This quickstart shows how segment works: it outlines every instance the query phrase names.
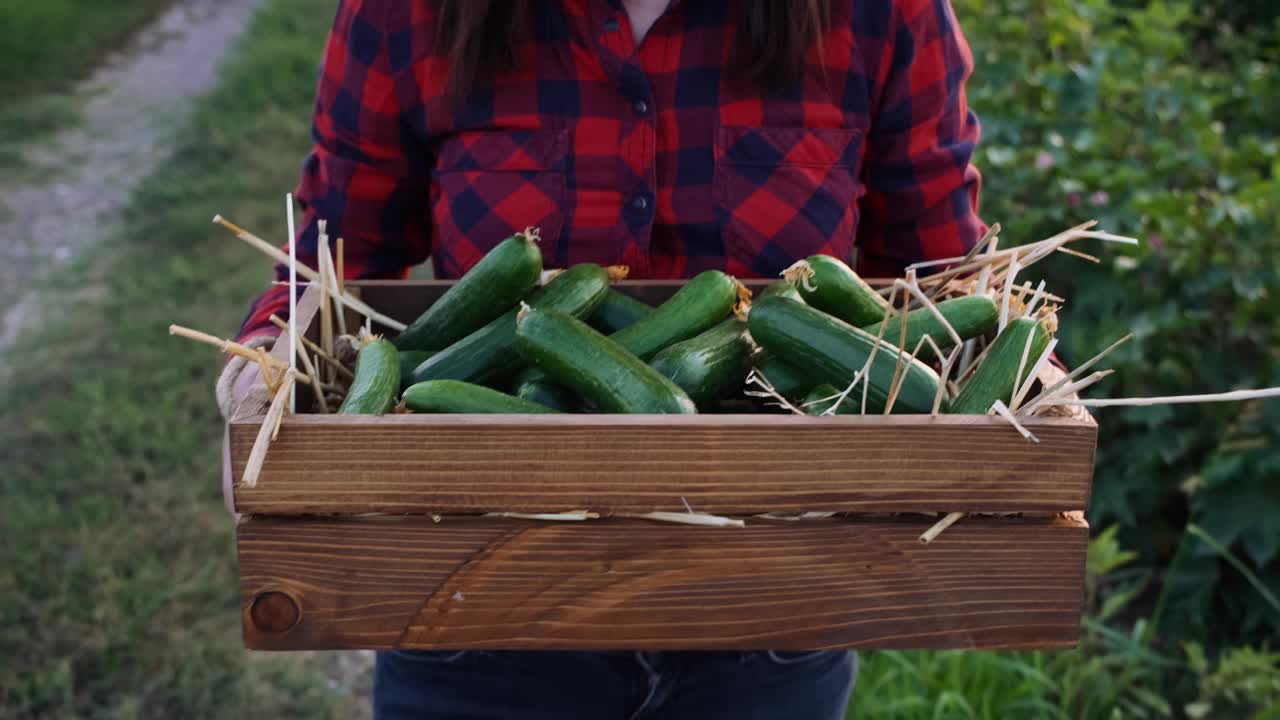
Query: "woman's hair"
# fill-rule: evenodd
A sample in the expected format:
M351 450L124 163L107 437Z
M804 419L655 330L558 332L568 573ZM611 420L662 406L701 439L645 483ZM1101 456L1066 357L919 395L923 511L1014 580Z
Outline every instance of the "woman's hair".
M729 58L730 82L737 85L772 90L782 89L802 79L806 53L830 24L830 0L738 0L741 10ZM438 8L436 46L451 59L450 87L455 94L478 83L489 83L499 72L517 68L516 47L530 27L528 15L533 0L431 0Z

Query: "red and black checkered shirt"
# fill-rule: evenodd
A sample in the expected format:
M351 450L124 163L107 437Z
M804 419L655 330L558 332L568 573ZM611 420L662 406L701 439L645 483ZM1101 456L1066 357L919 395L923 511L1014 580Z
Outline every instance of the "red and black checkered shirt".
M713 267L741 277L774 276L797 259L819 252L857 261L863 275L895 274L908 262L964 254L985 230L975 212L980 178L970 161L980 128L964 97L973 58L947 0L835 0L834 23L810 53L807 76L789 92L764 96L734 89L726 80L726 61L734 32L735 0L676 0L637 47L620 0L542 0L517 54L521 68L455 101L445 92L450 60L435 45L431 3L421 0L343 0L327 46L314 115L314 145L296 195L307 211L298 242L298 261L316 266L316 219L327 219L331 236L344 236L348 278L396 278L431 256L437 277L457 278L498 242L528 225L540 228L546 268L582 262L629 265L634 278L681 278ZM257 301L241 336L276 332L268 316L285 312L288 290L279 286Z

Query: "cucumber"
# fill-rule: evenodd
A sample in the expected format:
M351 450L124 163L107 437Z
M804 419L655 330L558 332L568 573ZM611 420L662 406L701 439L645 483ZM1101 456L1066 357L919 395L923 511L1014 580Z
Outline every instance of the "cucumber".
M827 255L814 255L791 266L785 273L785 277L792 284L807 303L855 327L860 327L883 320L889 304L847 265L838 259Z
M825 383L814 387L804 399L804 409L808 415L824 415L835 402L833 396L838 397L842 390ZM834 414L859 414L861 406L861 393L856 390L849 393Z
M384 415L395 406L395 399L400 387L400 357L394 345L390 341L379 339L364 345L358 353L354 378L346 396L338 411L340 414Z
M954 414L986 414L997 399L1009 404L1015 389L1025 379L1049 343L1052 333L1047 325L1054 324L1053 320L1040 320L1024 317L1010 322L988 350L981 364L951 404L950 412ZM1029 335L1035 333L1020 378L1018 373Z
M668 345L691 338L715 325L729 314L738 300L740 284L733 278L718 270L708 270L694 277L649 316L610 336L618 345L639 358L647 360Z
M999 311L995 302L987 296L968 296L937 303L936 307L963 341L984 335L997 327ZM951 336L928 308L919 308L906 314L907 325L906 340L902 347L910 354L925 335L931 336L939 348L944 350L953 345ZM897 345L901 336L901 318L890 318L885 329L885 340ZM930 345L924 344L917 357L927 361L936 357ZM879 336L882 321L863 328L869 334Z
M812 307L779 297L771 297L754 303L749 319L749 329L754 339L766 350L812 375L816 383L825 383L844 388L865 365L877 343L876 337ZM929 413L941 382L936 373L921 361L911 359L888 343L880 343L869 373L868 411L885 408L899 360L903 379L893 410L902 413ZM855 389L861 407L862 385Z
M650 366L682 388L702 411L708 410L733 393L740 394L751 364L752 342L746 328L746 323L736 318L729 318L695 337L673 344L662 350L650 361Z
M558 311L530 307L521 311L517 324L517 347L524 357L560 384L595 404L601 411L609 413L689 414L697 412L694 404L683 390L613 340L597 332L581 321Z
M435 354L435 351L399 351L401 386L402 390L413 384L412 373L418 366Z
M430 358L412 371L413 382L447 379L490 385L503 381L523 367L524 363L515 349L515 332L517 308L513 308L492 322ZM603 298L609 287L606 269L594 264L585 263L576 265L556 275L548 284L531 294L527 303L535 307L558 310L574 316L589 314Z
M802 370L779 358L763 353L758 355L754 363L756 372L772 385L777 392L789 400L794 400L802 397L814 386L814 381Z
M556 413L553 409L482 386L451 380L435 380L415 384L406 390L403 397L406 406L415 412L426 413L480 414L535 414Z
M655 311L652 306L615 289L611 288L602 301L587 320L588 324L602 333L609 334L620 331L651 315Z
M803 297L793 284L785 279L772 282L763 289L758 296L757 300L767 297L780 296L799 302L804 302Z
M537 285L542 271L542 258L536 242L536 233L517 234L501 242L489 252L399 336L395 343L401 350L442 350L480 328L513 307Z
M557 384L542 371L534 367L530 367L525 369L516 377L513 394L517 397L546 406L561 412L574 412L578 407L579 403L573 393Z

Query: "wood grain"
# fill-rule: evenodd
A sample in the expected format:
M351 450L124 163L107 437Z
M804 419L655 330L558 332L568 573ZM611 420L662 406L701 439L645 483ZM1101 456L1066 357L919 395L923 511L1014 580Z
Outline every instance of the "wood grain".
M948 648L1067 648L1077 642L1088 528L1084 522L1065 519L966 518L927 547L917 541L929 519L837 519L796 523L753 521L741 529L696 528L625 520L560 523L478 518L375 517L318 519L252 517L238 529L245 644L255 650L367 648L664 650L689 649Z
M583 508L611 513L693 509L718 514L751 514L771 511L982 512L1054 512L1087 507L1097 432L1093 421L1053 418L1027 420L1040 443L1025 441L1004 420L975 416L807 417L776 415L634 416L492 416L392 415L379 418L305 415L286 419L255 487L235 489L236 510L245 514L546 512ZM234 422L231 429L233 468L238 477L249 454L259 421Z

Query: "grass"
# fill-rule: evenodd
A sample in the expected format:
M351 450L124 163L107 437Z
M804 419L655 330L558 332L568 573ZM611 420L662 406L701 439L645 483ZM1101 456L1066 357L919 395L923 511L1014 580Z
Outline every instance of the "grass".
M907 652L883 651L868 654L864 659L850 714L851 718L891 718L898 720L945 718L1064 718L1063 712L1049 699L1055 688L1055 681L1044 675L1031 654L955 652Z
M1175 673L1182 666L1148 651L1136 642L1098 636L1087 639L1081 648L1069 651L1043 652L984 652L962 651L918 652L881 651L866 654L848 716L860 720L932 720L940 718L963 720L1000 720L1020 718L1043 720L1109 720L1120 707L1126 712L1118 717L1169 717L1170 702L1158 692L1162 673Z
M265 287L270 269L257 255L209 224L217 210L272 238L282 238L281 195L293 185L308 143L309 116L319 53L333 12L331 0L270 0L256 18L213 94L200 103L171 160L136 193L121 233L48 287L49 318L55 318L0 361L0 451L7 463L0 480L0 526L7 541L0 550L0 657L0 718L348 717L364 703L330 689L322 669L326 656L251 655L241 649L232 526L220 499L218 444L221 425L211 392L221 362L206 350L167 338L166 326L175 321L226 334L234 333L251 298Z
M171 4L174 0L113 0L109 2L94 0L44 0L35 3L24 0L0 0L0 16L5 20L0 25L0 66L10 70L0 74L0 95L8 102L16 98L65 90L94 66L104 54L118 46L134 31Z
M928 652L875 652L866 654L848 717L879 720L1002 720L1008 718L1032 718L1050 720L1113 720L1117 718L1176 718L1175 709L1195 698L1194 682L1187 661L1181 654L1153 643L1153 628L1139 621L1126 633L1104 623L1130 610L1130 604L1149 581L1145 570L1128 567L1135 555L1119 547L1114 526L1090 540L1086 570L1086 615L1079 647L1068 651L980 652L958 651ZM1272 659L1247 658L1236 666L1262 667Z
M174 0L114 0L108 3L85 0L45 0L35 3L18 0L0 0L0 66L6 69L0 75L0 149L0 167L26 170L28 163L22 148L79 122L83 99L70 92L76 82L87 76L107 53L123 44L136 30L172 4Z

